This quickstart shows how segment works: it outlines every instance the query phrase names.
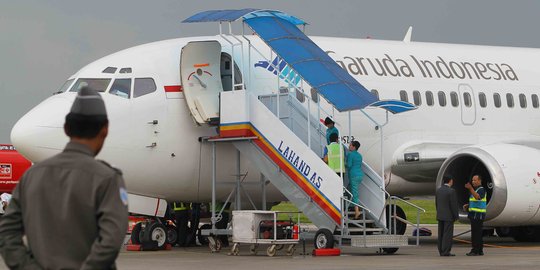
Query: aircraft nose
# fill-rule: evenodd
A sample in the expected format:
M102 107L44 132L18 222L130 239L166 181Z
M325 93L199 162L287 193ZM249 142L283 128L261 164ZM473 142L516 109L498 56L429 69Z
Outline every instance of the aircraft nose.
M18 151L33 162L38 162L55 154L63 149L68 140L67 136L64 134L63 127L66 115L69 111L73 99L61 96L54 96L45 100L22 117L13 127L11 133L11 141Z

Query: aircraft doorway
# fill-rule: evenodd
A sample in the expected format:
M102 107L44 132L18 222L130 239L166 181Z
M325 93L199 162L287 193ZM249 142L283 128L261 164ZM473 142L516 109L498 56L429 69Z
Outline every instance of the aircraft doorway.
M233 84L232 79L233 75L233 71L231 67L232 65L232 61L231 57L228 53L222 52L221 55L221 78L223 91L231 91L233 88ZM234 90L241 90L243 82L241 72L235 61L234 66Z
M185 98L191 114L197 123L202 124L212 122L219 118L219 93L223 91L238 90L243 89L242 79L242 75L238 66L234 62L234 72L232 68L232 61L231 56L227 53L221 52L222 48L220 43L216 41L198 41L189 43L182 48L180 66L181 79ZM234 86L233 83L233 75L234 77Z
M223 89L220 75L221 53L221 44L216 41L199 41L195 42L189 42L186 46L182 48L180 66L181 79L185 98L191 113L196 122L200 124L207 123L219 117L219 94Z
M474 92L471 86L467 84L460 84L458 87L461 103L460 101L461 107L461 120L464 125L473 125L476 120L476 104L475 99Z

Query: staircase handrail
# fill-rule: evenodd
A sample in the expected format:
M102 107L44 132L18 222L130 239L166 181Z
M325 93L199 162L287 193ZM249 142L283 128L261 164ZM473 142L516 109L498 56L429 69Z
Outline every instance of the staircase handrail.
M347 203L354 205L352 206L357 206L361 208L362 210L366 210L372 217L376 217L375 213L365 206L360 204L358 204L348 199L344 196L341 197L341 198L343 202L349 202ZM386 231L387 233L387 229L382 223L381 225L380 219L378 220L374 220L377 224L379 226L383 228L385 233ZM348 207L342 207L342 215L343 219L345 216L344 214L347 210L348 212ZM344 192L346 192L352 199L352 194L347 188L343 187ZM365 213L364 215L364 220L365 218ZM342 205L345 206L345 204Z
M390 206L390 209L393 209L392 217L394 217L394 228L397 228L395 223L398 219L399 220L416 228L417 229L416 238L416 244L418 247L419 243L419 238L420 234L419 230L420 226L420 211L424 212L425 214L426 210L397 196L391 196L388 201ZM416 224L413 223L409 221L398 216L397 217L396 208L397 204L395 202L400 201L406 204L415 208L416 208L417 212L416 219ZM391 206L393 205L394 207Z
M418 206L403 199L397 196L391 196L390 199L393 200L397 200L402 202L417 209L418 210L422 211L424 214L426 211L426 210Z
M369 165L369 164L364 161L362 162L365 167L368 168L369 172L370 172L378 177L379 178L377 179L382 181L382 177L372 168ZM386 194L386 198L390 198L392 195L389 194L384 187L381 186L381 185L371 178L368 177L376 186Z

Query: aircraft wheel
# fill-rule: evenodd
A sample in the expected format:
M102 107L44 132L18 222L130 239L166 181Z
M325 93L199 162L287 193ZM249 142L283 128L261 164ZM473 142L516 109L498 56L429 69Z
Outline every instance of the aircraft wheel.
M211 224L203 224L198 230L197 236L200 244L203 245L208 245L209 243L208 236L204 235L203 236L201 230L208 230L212 228Z
M538 226L525 226L521 227L516 227L512 228L512 234L515 240L521 242L536 242L540 241L540 227Z
M494 236L495 230L496 229L483 229L483 237L487 237Z
M160 249L164 248L164 247L167 242L167 230L163 224L154 221L150 223L150 224L146 226L142 240L144 242L149 242L154 241L157 243L157 247Z
M178 237L178 233L175 226L168 225L166 228L167 228L167 242L172 245L175 245L177 241Z
M250 247L250 252L252 255L256 255L257 253L258 244L252 244Z
M512 232L511 228L509 227L497 227L495 230L496 234L500 237L507 237L511 236Z
M332 232L330 232L330 230L324 228L318 230L315 236L315 240L314 243L315 249L333 248L334 246L334 240Z
M382 248L384 254L393 254L397 252L399 248Z
M130 239L131 239L131 243L136 245L141 244L141 242L143 234L142 226L142 222L138 222L132 229Z
M267 249L267 255L270 257L276 256L275 255L277 251L276 248L276 245L270 245Z
M396 234L399 235L404 235L407 227L407 224L399 220L396 220L395 227L397 228L394 228L394 218L390 218L392 219L387 219L387 228L389 228L391 232ZM406 215L402 208L400 206L396 206L396 215L401 218L406 220ZM391 210L389 205L387 205L386 208L387 217Z

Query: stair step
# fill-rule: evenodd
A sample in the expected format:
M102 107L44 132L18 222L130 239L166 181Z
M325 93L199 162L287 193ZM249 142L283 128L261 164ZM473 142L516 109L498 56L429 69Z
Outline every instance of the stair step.
M363 236L350 236L351 242L351 246L354 247L393 247L408 246L408 236L404 235L369 235Z
M382 228L348 228L348 231L351 232L381 232L385 230Z
M364 224L364 222L367 224L371 224L375 223L375 221L370 219L366 219L365 221L360 219L361 220L347 219L346 218L345 222L351 224Z

